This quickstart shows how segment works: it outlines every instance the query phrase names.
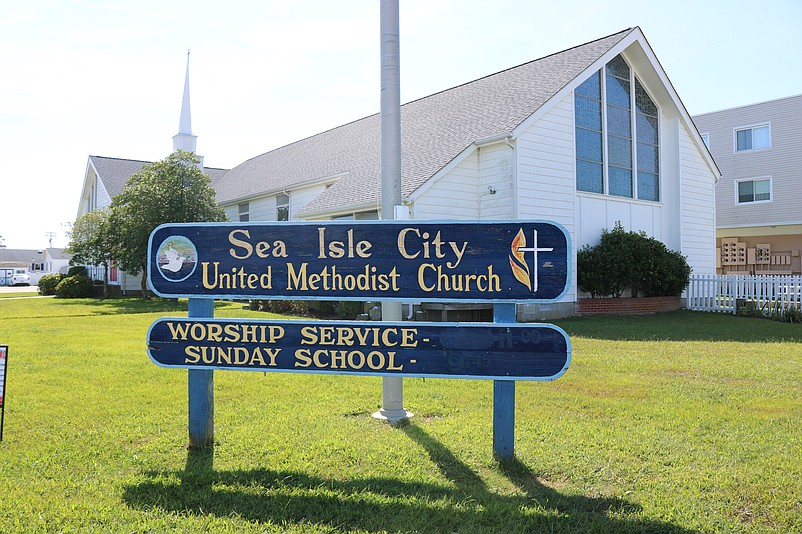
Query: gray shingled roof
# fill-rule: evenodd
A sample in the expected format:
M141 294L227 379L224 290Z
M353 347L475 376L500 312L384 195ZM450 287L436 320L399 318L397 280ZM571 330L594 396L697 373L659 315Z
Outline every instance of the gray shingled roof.
M402 195L408 196L477 140L511 132L557 93L632 31L628 30L515 67L403 105L401 112L402 136ZM378 204L380 197L380 117L376 114L257 156L231 169L216 184L218 202L223 204L269 192L296 187L301 184L340 174L346 175L306 206L300 214L322 213L344 207Z
M68 253L63 249L57 248L47 248L46 251L50 258L54 260L67 260L71 259L72 255Z
M144 165L152 163L148 161L134 160L96 156L88 156L97 171L102 182L108 194L112 198L122 192L126 183L130 176L142 169ZM204 173L210 178L212 187L229 170L225 169L208 168L204 168Z
M16 266L21 267L25 266L29 267L32 262L44 262L44 254L42 249L16 249L0 248L0 267L11 267Z

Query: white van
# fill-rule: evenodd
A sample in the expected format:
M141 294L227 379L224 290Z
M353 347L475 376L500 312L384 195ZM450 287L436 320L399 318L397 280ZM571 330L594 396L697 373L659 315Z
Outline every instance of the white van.
M0 270L0 285L12 286L21 285L30 285L30 276L25 268L5 268Z

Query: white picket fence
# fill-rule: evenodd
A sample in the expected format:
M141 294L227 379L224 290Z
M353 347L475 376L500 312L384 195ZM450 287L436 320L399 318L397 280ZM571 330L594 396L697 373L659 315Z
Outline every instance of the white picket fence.
M766 314L792 308L802 308L802 276L782 276L776 275L768 276L714 275L692 275L686 293L686 307L693 310L719 312L736 314L739 302L742 306L745 301L752 301L757 309Z

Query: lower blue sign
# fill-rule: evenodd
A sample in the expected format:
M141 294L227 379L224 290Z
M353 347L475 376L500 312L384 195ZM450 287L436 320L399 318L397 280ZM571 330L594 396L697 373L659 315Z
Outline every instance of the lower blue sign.
M368 322L281 321L162 318L153 323L148 332L148 353L153 362L162 367L197 369L228 369L237 370L365 375L506 380L555 380L568 370L571 357L571 345L567 334L557 326L546 324L516 324L504 325L484 323Z

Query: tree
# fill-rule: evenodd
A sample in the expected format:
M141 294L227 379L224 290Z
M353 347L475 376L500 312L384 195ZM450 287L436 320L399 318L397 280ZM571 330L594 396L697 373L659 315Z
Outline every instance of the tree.
M146 276L148 259L147 254L149 236L156 227L166 223L217 222L227 220L224 210L217 205L214 191L210 184L210 180L198 167L199 160L193 153L178 151L161 161L146 165L141 170L130 177L122 192L113 199L111 209L111 223L119 237L118 263L121 268L132 275L142 273L141 287L145 298L149 295Z
M0 248L6 248L6 246L4 242L4 239L1 235L0 238Z
M119 240L111 221L111 209L105 208L95 210L80 216L73 225L70 234L70 241L66 250L72 254L71 263L75 265L100 265L104 267L103 291L103 297L107 299L109 295L108 284L109 271L119 248Z

